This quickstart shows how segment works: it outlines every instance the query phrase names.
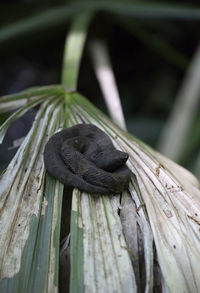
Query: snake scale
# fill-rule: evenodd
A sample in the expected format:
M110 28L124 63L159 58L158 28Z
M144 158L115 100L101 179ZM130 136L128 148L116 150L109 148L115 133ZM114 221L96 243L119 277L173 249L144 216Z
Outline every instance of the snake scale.
M47 171L65 185L79 188L81 190L89 193L114 194L124 191L128 186L130 180L131 174L126 164L128 158L128 154L124 152L115 149L110 138L99 128L91 124L79 124L63 130L53 135L46 144L44 152L44 161Z

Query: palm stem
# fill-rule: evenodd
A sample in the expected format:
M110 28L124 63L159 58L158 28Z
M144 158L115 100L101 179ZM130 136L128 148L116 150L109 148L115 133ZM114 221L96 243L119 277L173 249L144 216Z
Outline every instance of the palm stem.
M62 85L66 86L68 91L73 91L77 89L77 83L80 64L81 59L86 38L88 25L90 21L91 17L91 13L86 13L78 15L74 18L74 19L71 26L66 38L64 52L63 61L62 76L61 81Z

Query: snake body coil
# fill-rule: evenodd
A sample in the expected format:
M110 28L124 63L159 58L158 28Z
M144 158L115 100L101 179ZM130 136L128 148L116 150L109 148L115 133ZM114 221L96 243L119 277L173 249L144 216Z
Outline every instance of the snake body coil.
M96 126L89 124L78 124L78 125L68 128L53 135L47 143L44 152L44 161L47 171L65 185L76 187L85 192L106 194L119 193L126 189L130 180L130 172L125 163L128 158L128 154L115 149L110 138L101 130Z

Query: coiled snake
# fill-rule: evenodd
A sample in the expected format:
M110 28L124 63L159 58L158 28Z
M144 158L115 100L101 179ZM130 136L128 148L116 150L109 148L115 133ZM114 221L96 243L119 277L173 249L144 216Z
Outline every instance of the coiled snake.
M47 171L65 185L76 187L85 192L106 194L119 193L126 189L130 180L130 172L125 163L128 158L128 154L115 149L110 138L101 130L97 127L91 124L79 124L61 131L52 136L45 146L44 155L44 161Z

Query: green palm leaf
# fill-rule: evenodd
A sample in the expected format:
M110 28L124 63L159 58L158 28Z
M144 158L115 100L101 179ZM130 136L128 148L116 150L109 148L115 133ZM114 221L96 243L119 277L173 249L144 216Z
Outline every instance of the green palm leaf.
M200 193L197 187L197 181L191 174L186 185L180 178L188 177L189 172L171 162L147 147L142 143L118 128L102 113L78 93L66 93L62 86L56 86L58 92L53 101L51 96L42 102L34 123L30 131L0 181L1 191L1 212L0 231L3 231L1 238L1 289L13 291L17 284L27 292L43 291L47 288L57 287L57 265L58 259L60 214L62 202L62 185L49 176L45 177L42 154L47 139L57 130L63 128L63 121L69 126L83 122L95 124L108 134L116 147L129 153L130 158L128 164L133 174L128 193L123 193L123 204L119 196L94 198L90 195L74 190L71 220L71 292L80 292L85 288L96 291L103 283L105 290L119 290L127 292L128 288L132 288L132 292L136 292L137 284L141 282L134 270L132 264L137 263L140 257L139 251L130 240L130 231L124 234L123 225L118 212L123 214L130 197L133 201L132 209L126 220L133 219L130 223L134 232L134 224L140 227L141 236L144 242L145 285L146 291L153 290L153 240L154 240L160 268L163 276L162 283L163 289L171 288L175 286L178 291L188 288L194 292L198 291L199 281L197 268L199 261L200 241L198 232L200 208L199 199ZM134 241L139 242L136 228ZM51 267L52 276L48 275Z

